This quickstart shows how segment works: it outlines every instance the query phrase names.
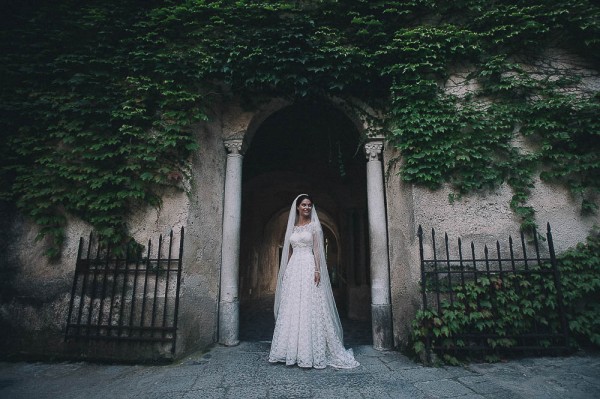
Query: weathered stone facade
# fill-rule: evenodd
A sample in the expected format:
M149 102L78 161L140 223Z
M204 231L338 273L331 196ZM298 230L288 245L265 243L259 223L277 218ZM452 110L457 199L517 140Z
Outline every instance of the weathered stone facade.
M491 193L470 195L452 204L448 200L448 188L434 192L402 182L398 175L398 165L390 166L387 161L399 155L381 139L366 140L368 128L352 107L339 98L307 108L313 110L323 107L346 121L349 139L360 148L342 177L336 177L323 165L299 165L298 170L261 169L268 161L255 154L264 123L283 110L293 115L296 105L274 98L251 113L234 100L215 105L209 122L193 126L200 148L192 159L192 175L185 192L165 191L160 209L137 209L128 222L133 237L141 243L182 226L186 228L176 357L218 343L233 345L238 341L239 301L272 294L276 283L279 255L289 202L299 193L307 191L313 195L331 246L330 261L343 278L334 289L342 315L351 319L373 319L374 347L382 350L406 345L412 318L420 305L419 281L420 277L417 229L419 225L478 242L494 242L518 231L519 221L509 208L510 190L506 185ZM44 242L35 240L37 228L8 209L10 216L10 233L5 236L2 271L11 279L0 309L1 326L10 334L3 344L3 353L33 356L80 356L85 349L62 342L79 236L88 236L91 227L78 220L70 218L61 260L52 264L43 256ZM585 239L592 226L600 222L599 216L580 216L578 207L565 189L537 182L530 201L536 210L538 224L550 223L554 227L555 247L560 252ZM107 357L135 359L169 357L155 347L151 354L144 352L123 355L115 346ZM291 126L280 125L272 130L284 138ZM293 155L293 147L271 149ZM103 357L101 353L88 350L87 356Z

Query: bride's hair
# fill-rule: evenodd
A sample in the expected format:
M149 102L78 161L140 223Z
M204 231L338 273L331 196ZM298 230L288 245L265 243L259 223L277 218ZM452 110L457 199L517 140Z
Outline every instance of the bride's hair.
M296 201L296 209L301 204L303 200L308 199L314 204L314 202L311 197L310 195L304 194L300 196L299 196Z

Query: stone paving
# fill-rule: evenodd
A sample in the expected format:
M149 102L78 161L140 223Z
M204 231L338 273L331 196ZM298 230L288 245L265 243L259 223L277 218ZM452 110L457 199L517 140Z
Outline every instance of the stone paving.
M195 353L176 363L162 366L140 365L111 365L80 362L46 363L0 362L0 399L32 399L159 398L163 399L176 398L365 398L561 398L600 398L600 353L560 358L530 358L492 364L471 364L464 367L425 367L394 351L378 352L371 348L372 341L370 323L342 319L346 347L352 347L361 366L351 370L340 370L329 368L322 370L307 369L279 364L270 364L267 360L274 323L272 313L272 297L240 304L240 337L243 342L235 347L216 346L206 352Z
M366 345L354 347L356 358L362 365L353 370L340 370L329 368L322 370L306 369L280 364L271 364L267 361L269 342L243 342L235 347L216 346L207 352L194 354L177 363L164 366L132 365L112 365L77 362L50 363L0 362L0 398L22 399L65 398L210 398L444 398L600 398L600 354L593 354L556 358L530 358L492 364L473 364L463 367L423 367L397 352L379 352Z

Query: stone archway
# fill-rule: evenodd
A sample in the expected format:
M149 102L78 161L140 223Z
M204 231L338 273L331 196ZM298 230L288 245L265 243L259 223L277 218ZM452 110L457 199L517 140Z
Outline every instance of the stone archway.
M281 245L290 202L298 193L307 192L313 196L323 225L326 238L331 244L330 275L340 316L347 318L349 314L364 321L370 319L370 309L357 306L356 301L348 301L348 290L352 288L353 294L362 289L368 303L370 291L369 281L363 278L357 290L354 276L368 274L367 233L360 239L352 225L352 212L366 208L366 174L363 156L360 151L360 135L354 124L340 111L330 105L322 104L301 103L286 107L266 118L256 132L244 156L239 288L239 294L242 310L251 312L256 320L256 313L247 306L250 300L263 307L263 299L274 293L279 261L277 250ZM352 245L361 247L363 257L362 262L354 261L354 256L345 256Z
M265 259L258 244L266 239L265 227L274 214L290 207L288 202L301 192L307 192L315 197L318 208L331 216L333 230L338 230L337 241L339 259L345 274L340 276L353 290L353 298L361 297L361 304L372 302L369 316L373 315L374 346L378 349L391 349L391 310L389 298L389 278L382 168L379 158L382 149L368 143L366 171L358 128L344 113L330 104L301 103L286 107L265 118L256 130L242 166L243 139L226 142L229 150L224 209L222 278L219 314L219 342L228 345L237 345L239 326L239 300L270 292L258 283L275 279L275 273L260 274ZM342 316L361 313L349 302L344 304ZM369 230L364 223L364 211L369 208ZM367 175L379 179L379 183L367 182ZM372 271L370 265L374 260L378 267ZM273 263L265 269L273 270ZM377 190L380 195L372 196Z

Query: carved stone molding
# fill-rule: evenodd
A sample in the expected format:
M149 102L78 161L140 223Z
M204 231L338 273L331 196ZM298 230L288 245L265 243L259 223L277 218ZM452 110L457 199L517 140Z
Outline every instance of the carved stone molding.
M231 139L227 140L224 140L224 145L229 155L230 154L237 154L241 155L243 154L244 146L243 139Z
M365 150L366 157L368 161L375 161L379 160L383 150L383 141L381 140L373 140L375 141L370 141L366 143L364 148Z

